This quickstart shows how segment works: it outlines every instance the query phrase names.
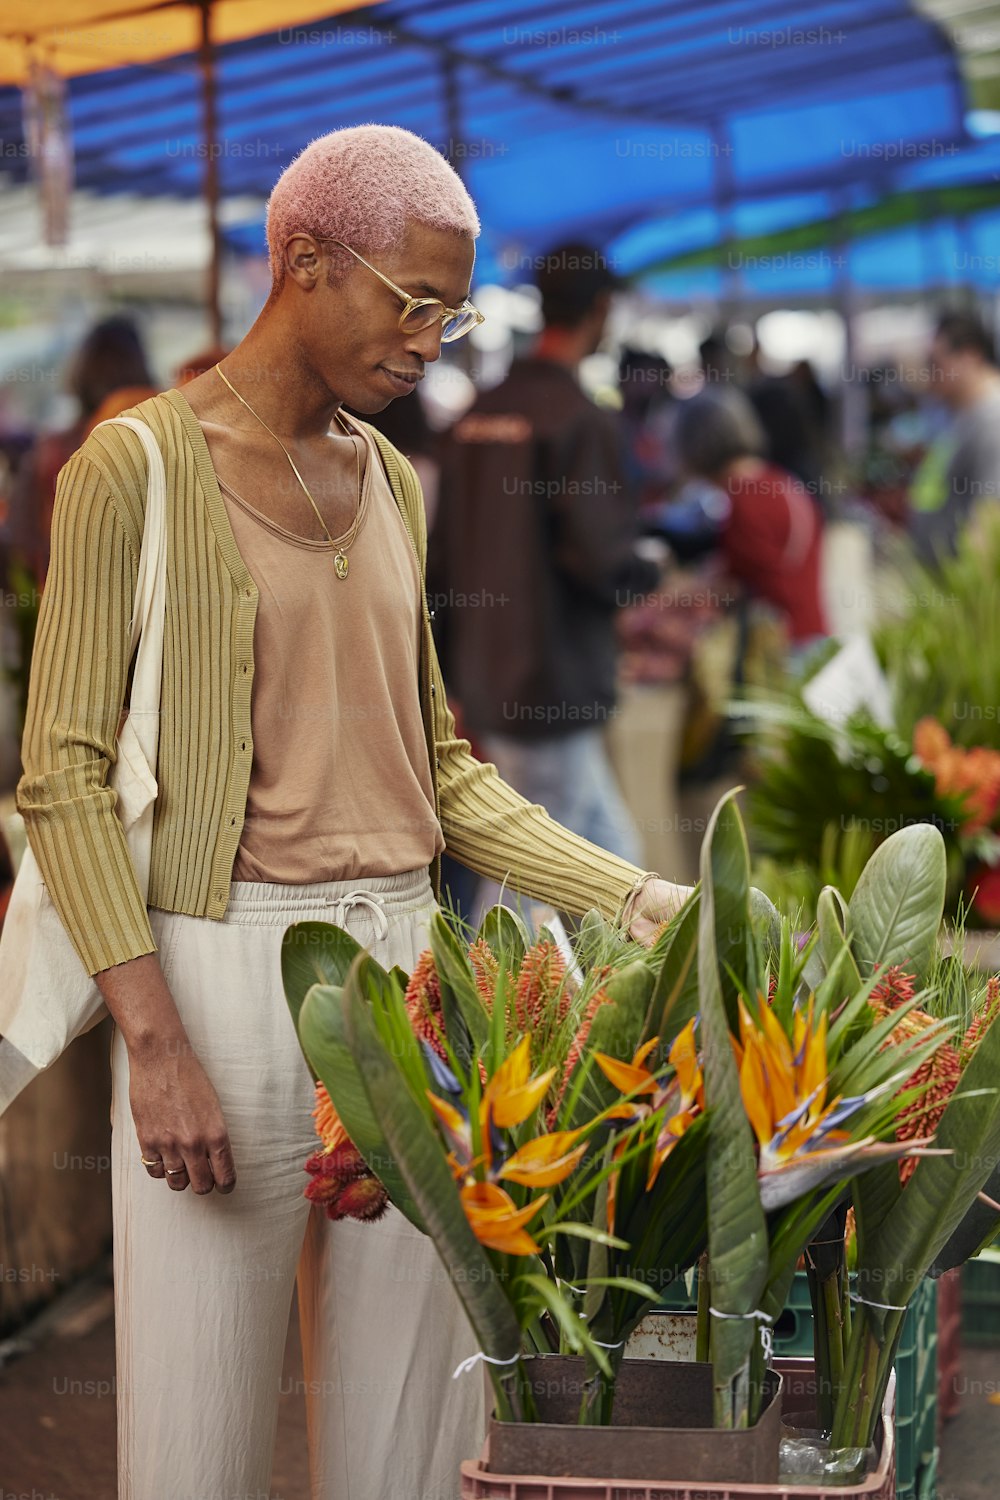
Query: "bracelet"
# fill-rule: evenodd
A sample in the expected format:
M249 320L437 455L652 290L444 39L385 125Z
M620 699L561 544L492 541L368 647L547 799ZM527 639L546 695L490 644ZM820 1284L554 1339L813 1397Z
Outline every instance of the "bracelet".
M646 885L649 881L663 878L657 872L645 872L634 883L624 900L618 921L618 925L627 931L631 925L635 913L635 909Z

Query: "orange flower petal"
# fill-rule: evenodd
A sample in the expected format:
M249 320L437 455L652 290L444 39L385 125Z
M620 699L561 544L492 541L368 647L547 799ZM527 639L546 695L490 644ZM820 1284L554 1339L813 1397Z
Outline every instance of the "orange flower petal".
M595 1050L594 1057L602 1071L611 1083L623 1093L629 1093L637 1089L644 1093L655 1093L657 1086L656 1081L648 1069L623 1062Z
M509 1158L500 1171L498 1176L529 1186L549 1186L563 1181L572 1171L587 1151L587 1142L570 1149L581 1131L575 1130L543 1135L527 1142Z

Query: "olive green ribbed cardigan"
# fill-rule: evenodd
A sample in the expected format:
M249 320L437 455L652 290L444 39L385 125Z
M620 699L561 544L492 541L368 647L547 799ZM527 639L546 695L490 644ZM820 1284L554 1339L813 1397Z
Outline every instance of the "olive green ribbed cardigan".
M107 426L94 432L60 472L53 518L51 559L35 639L17 804L44 880L71 940L90 974L157 949L107 779L129 681L128 644L146 497L145 454L135 433ZM225 914L245 810L252 760L251 715L257 589L238 551L201 426L182 393L170 390L131 409L151 426L164 455L168 502L168 570L160 733L149 906L215 919ZM438 814L450 853L476 871L576 914L594 906L614 915L642 871L565 830L501 781L493 767L474 760L447 707L425 599L419 686ZM423 574L426 560L426 529L419 483L409 462L372 428ZM438 861L429 872L438 891Z

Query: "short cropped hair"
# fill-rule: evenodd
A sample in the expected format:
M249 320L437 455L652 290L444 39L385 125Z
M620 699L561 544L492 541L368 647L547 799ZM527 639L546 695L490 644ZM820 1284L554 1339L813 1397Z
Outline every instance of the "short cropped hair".
M481 232L475 205L458 175L441 154L422 138L400 127L369 124L337 130L312 141L289 166L274 185L267 207L267 235L273 283L277 288L284 280L284 244L297 231L341 241L360 251L383 252L399 242L409 220L474 238ZM345 252L338 252L346 267L350 260Z
M954 352L972 350L979 354L986 363L996 364L996 354L993 339L980 318L974 314L955 310L941 314L936 326L935 337L941 340Z
M751 456L764 456L767 448L766 436L750 401L737 390L705 391L678 404L674 435L681 462L690 473L712 478L736 459Z

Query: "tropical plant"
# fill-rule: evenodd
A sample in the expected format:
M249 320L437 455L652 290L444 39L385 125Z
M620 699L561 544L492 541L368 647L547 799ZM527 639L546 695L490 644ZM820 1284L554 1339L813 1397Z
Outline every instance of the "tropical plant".
M347 933L320 923L295 924L284 937L285 988L306 1056L321 1081L316 1120L325 1149L309 1160L309 1194L332 1213L375 1218L389 1200L432 1238L451 1272L487 1362L501 1417L531 1420L535 1410L520 1356L537 1351L579 1352L587 1369L580 1421L609 1421L627 1337L671 1281L699 1262L699 1353L713 1362L716 1424L741 1427L757 1419L764 1387L765 1327L778 1318L802 1251L820 1252L831 1214L843 1214L847 1179L898 1171L896 1161L927 1148L930 1132L905 1128L934 1080L919 1075L943 1049L950 1023L927 1014L927 988L883 1005L886 968L905 958L915 974L931 969L944 886L940 837L925 827L907 829L876 851L848 906L835 890L822 893L816 937L801 949L790 924L750 884L746 837L732 796L717 808L703 846L701 885L648 951L638 949L592 914L583 925L570 966L545 934L534 944L514 914L496 907L470 944L439 914L431 924L431 945L409 975L381 970ZM845 1303L843 1267L824 1268L824 1307ZM828 1360L840 1373L847 1355L834 1347Z

